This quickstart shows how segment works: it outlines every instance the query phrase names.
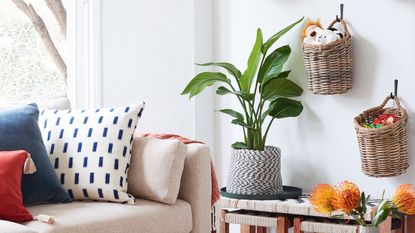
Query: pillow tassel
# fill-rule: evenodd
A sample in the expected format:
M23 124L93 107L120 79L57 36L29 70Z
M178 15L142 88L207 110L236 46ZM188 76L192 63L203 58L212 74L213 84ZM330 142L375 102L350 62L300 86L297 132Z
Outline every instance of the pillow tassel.
M30 154L28 153L27 159L25 160L24 165L23 173L26 174L32 174L36 172L36 167L33 160L32 159Z
M52 216L42 214L38 214L40 215L34 216L34 220L35 220L49 224L53 224L55 221L54 217Z

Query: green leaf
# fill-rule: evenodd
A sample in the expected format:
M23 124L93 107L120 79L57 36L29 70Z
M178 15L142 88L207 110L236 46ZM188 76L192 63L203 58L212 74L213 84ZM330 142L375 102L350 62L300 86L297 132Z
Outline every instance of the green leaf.
M275 34L269 39L264 43L261 50L262 50L262 54L266 54L270 47L282 36L289 31L295 26L301 22L303 21L304 17L301 18L301 19L292 24L280 31Z
M372 222L372 223L374 226L378 226L387 219L387 218L390 214L390 210L386 209L382 210L379 211L375 216Z
M296 117L300 115L303 109L303 107L300 101L284 98L279 98L271 102L269 109L270 109L269 115L272 117L277 118Z
M232 144L232 147L235 149L250 149L249 146L242 142L236 142Z
M257 81L258 83L262 83L263 81L276 76L281 72L284 65L288 59L291 53L291 48L287 45L278 48L269 55L266 58L263 64L260 68Z
M244 120L244 116L240 113L231 109L220 109L222 110L218 110L221 112L231 116L237 119L239 119L243 121Z
M207 87L212 85L217 82L223 82L230 83L230 81L226 76L225 74L218 72L202 72L195 76L189 83L180 95L184 95L189 94L189 98L191 98L196 95L200 93Z
M265 120L266 118L269 114L271 110L272 109L268 109L262 113L261 120L261 125Z
M267 79L263 81L265 82L264 83L268 82L269 80L281 78L288 78L288 77L291 72L291 70L287 70L289 71L284 71L279 73L275 76ZM264 85L263 83L260 87L260 91L262 92L262 88Z
M240 92L240 91L235 92L230 90L227 88L223 86L219 86L216 92L219 95L233 94L238 96L244 99L245 100L249 101L254 99L255 95L253 94Z
M261 94L262 98L268 100L272 101L279 97L296 97L301 95L303 91L301 87L300 87L289 79L281 78L275 77L277 78L274 78L270 79L263 84L261 88L262 93Z
M203 66L216 66L221 67L225 69L232 75L238 79L241 77L241 72L232 64L225 62L209 62L211 63L198 64L196 65Z
M255 94L251 93L246 93L239 91L235 92L235 94L239 95L241 97L245 100L250 101L254 99L255 98Z
M291 72L291 70L287 70L289 71L284 71L280 73L274 77L270 77L273 78L287 78Z
M332 215L329 217L336 219L343 219L345 217L344 214L335 214L337 215Z
M252 130L256 131L259 129L256 129L253 127L245 123L243 120L239 119L234 119L230 122L233 124L241 126Z
M367 209L366 203L367 205L366 197L364 192L361 193L361 197L360 202L361 200L360 206L362 210L362 213L366 213Z
M229 90L229 89L223 86L222 86L218 87L218 88L216 92L216 94L220 95L233 94L233 91Z
M240 80L241 89L245 92L249 92L251 87L252 81L253 80L258 68L261 58L261 48L263 41L263 37L261 29L258 28L257 31L256 40L248 60L247 67Z
M251 127L244 122L243 120L239 119L235 119L230 122L233 124L234 124L242 126L246 128L253 128Z
M391 208L389 203L387 200L383 200L378 207L378 208L372 221L372 223L374 226L378 226L380 224L384 221L385 221L388 216L389 216L391 212Z

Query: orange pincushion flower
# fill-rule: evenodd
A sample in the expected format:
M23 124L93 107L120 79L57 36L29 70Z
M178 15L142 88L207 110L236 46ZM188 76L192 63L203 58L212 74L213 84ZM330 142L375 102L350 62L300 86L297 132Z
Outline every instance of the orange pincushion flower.
M311 203L318 212L323 213L329 213L333 211L334 211L334 209L332 205L332 201L334 193L334 189L331 185L327 184L320 184L315 188L311 194L310 201Z
M360 205L360 200L361 194L359 188L354 183L346 181L344 181L339 184L339 185L335 187L334 196L332 203L333 207L337 210L343 211L344 213L348 214L352 212L354 210L358 209Z
M411 215L415 214L415 186L410 184L403 184L398 187L393 196L392 201L394 205L398 210L399 211L405 214Z

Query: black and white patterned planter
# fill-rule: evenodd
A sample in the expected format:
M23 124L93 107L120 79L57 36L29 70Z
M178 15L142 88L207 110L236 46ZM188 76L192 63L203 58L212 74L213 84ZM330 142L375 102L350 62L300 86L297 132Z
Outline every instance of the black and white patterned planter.
M240 149L232 149L232 154L227 185L227 192L238 194L253 195L276 194L283 192L281 173L281 152L279 148L267 145L264 151Z

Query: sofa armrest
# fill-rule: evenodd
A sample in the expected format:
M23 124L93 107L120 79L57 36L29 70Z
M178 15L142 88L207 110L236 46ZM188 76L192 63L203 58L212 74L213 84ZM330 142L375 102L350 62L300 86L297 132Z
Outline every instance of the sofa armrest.
M179 194L179 199L185 200L191 205L192 211L193 228L192 233L207 233L211 231L211 157L210 151L208 146L200 144L188 144L184 167Z

